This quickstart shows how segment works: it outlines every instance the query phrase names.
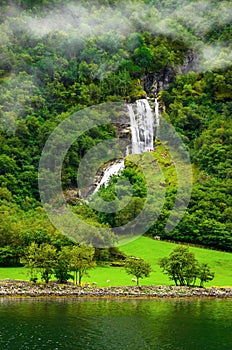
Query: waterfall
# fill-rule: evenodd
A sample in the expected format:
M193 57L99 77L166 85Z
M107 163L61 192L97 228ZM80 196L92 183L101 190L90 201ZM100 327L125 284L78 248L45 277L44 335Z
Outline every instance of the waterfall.
M156 127L160 125L160 121L159 108L159 104L157 98L155 98L155 125Z
M132 105L128 105L129 114L130 118L130 123L132 142L132 146L131 144L132 150L132 154L137 154L141 153L140 144L140 138L139 129L133 109Z
M154 136L154 126L153 113L149 104L146 99L141 99L136 101L136 105L129 104L128 109L130 118L130 122L132 142L132 154L139 154L148 151L148 152L153 150ZM157 117L159 113L158 110L158 102L156 98L155 109L156 123L157 125Z
M131 137L131 147L127 147L125 151L125 155L131 154L140 154L140 153L153 151L156 128L159 124L159 106L157 98L155 100L155 109L154 114L149 104L147 99L140 99L136 101L136 104L127 104L130 119ZM93 193L97 192L101 186L105 185L109 182L111 175L118 175L124 168L124 160L118 160L111 164L105 169L104 174L100 181L96 187Z
M104 174L100 181L94 190L93 194L94 193L96 193L102 185L107 185L109 181L111 176L114 175L118 175L124 168L124 160L118 160L111 164L105 169Z

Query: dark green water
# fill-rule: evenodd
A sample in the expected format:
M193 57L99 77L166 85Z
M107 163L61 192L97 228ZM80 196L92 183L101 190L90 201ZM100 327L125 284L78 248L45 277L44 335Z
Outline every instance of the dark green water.
M37 300L13 299L2 299L0 301L0 350L38 350L42 349L53 350L73 349L104 350L144 349L197 350L232 350L232 300L148 300L84 299L41 299Z

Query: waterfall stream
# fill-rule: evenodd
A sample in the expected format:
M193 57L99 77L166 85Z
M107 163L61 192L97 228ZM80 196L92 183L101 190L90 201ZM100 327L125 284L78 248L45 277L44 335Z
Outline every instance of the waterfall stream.
M131 154L140 154L144 152L150 152L154 150L154 142L155 130L158 125L159 127L159 106L157 98L155 100L155 108L153 112L147 99L141 99L137 100L135 104L127 104L129 115L130 120L131 136L131 146L126 148L125 153L126 155ZM95 189L93 193L97 192L101 186L106 185L112 175L118 175L124 168L124 160L117 160L106 168L103 176L98 184Z
M159 108L159 104L157 98L155 98L155 125L153 126L158 127L160 124L160 119Z
M148 152L153 150L154 136L154 126L153 113L151 107L146 99L141 99L136 101L136 106L132 105L133 104L128 105L129 114L130 118L130 123L132 139L132 154L139 154L148 151Z
M107 185L109 181L111 176L114 175L118 175L124 168L124 160L118 160L111 164L105 169L104 174L100 181L94 190L93 194L94 193L96 193L102 185Z

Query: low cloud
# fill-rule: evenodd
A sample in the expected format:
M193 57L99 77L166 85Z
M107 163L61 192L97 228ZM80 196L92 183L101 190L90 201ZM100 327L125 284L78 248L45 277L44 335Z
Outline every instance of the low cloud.
M231 65L232 61L232 53L231 51L225 44L221 43L221 45L212 45L214 46L206 45L202 46L201 51L201 57L200 64L198 68L199 71L204 71L221 68L219 69L225 68L230 65Z
M105 34L110 31L126 36L135 31L140 27L144 30L152 31L153 33L166 35L186 41L192 48L196 48L200 52L203 59L211 62L210 67L220 68L231 63L231 53L224 50L225 45L218 39L213 47L209 46L205 43L207 34L215 28L232 22L232 6L230 1L213 2L211 1L196 1L191 2L186 5L182 5L183 2L179 1L181 6L177 7L171 12L168 6L164 6L160 12L155 7L151 8L147 5L135 2L129 2L123 6L120 2L113 8L108 7L100 8L94 7L93 9L71 3L68 5L60 7L56 7L45 16L40 18L26 15L22 15L25 29L29 31L38 38L40 38L50 33L61 31L71 35L75 33L83 38L89 37L93 35L98 36ZM225 57L221 60L220 53L222 50ZM205 69L203 64L200 63L199 70Z
M3 22L0 27L1 31L0 45L12 47L13 43L13 32L22 30L28 32L33 36L39 39L56 32L63 32L67 44L67 48L71 53L73 41L75 45L78 40L83 44L84 40L92 36L100 37L110 33L117 36L120 44L134 32L145 31L150 31L157 35L161 34L176 39L181 39L185 41L189 47L198 52L199 58L195 70L201 72L211 69L224 68L231 65L232 59L231 46L226 42L222 42L220 37L215 39L213 44L207 43L207 35L212 31L221 26L231 23L232 19L232 6L231 1L193 1L184 6L184 1L178 0L180 5L175 7L174 9L164 5L160 8L150 7L140 2L132 1L123 3L119 0L114 8L109 7L86 7L70 2L68 5L56 6L51 10L44 11L44 15L40 17L30 14L16 7L9 7ZM7 105L2 107L6 114L10 114L10 117L13 121L17 116L14 108ZM24 95L31 96L32 90L27 83L28 77L21 77L25 82ZM103 78L105 69L105 61L99 64L98 76ZM109 71L117 70L118 64L115 60L109 68ZM15 94L22 100L19 89L15 89ZM8 82L2 84L2 89L8 89ZM37 85L37 77L32 77L32 83ZM24 106L20 105L21 114Z
M217 27L231 23L232 19L232 5L230 1L191 1L186 5L184 1L179 0L178 3L174 9L164 5L158 9L135 1L126 3L119 1L116 6L112 8L108 6L102 7L92 6L86 7L72 2L63 6L57 6L47 11L46 15L39 17L26 14L19 9L12 8L13 17L19 16L20 20L14 21L14 27L18 25L19 30L23 29L28 31L37 38L41 38L51 33L62 32L69 36L75 36L85 39L93 35L98 37L111 31L124 37L128 37L132 32L136 32L139 29L144 31L148 30L156 34L161 34L169 36L173 38L184 40L190 47L197 50L202 58L219 57L214 61L213 68L220 68L231 63L231 54L224 49L228 44L220 42L220 38L216 40L214 46L209 47L207 43L207 35ZM222 60L219 55L222 50L225 57ZM202 71L204 65L200 63L199 70Z

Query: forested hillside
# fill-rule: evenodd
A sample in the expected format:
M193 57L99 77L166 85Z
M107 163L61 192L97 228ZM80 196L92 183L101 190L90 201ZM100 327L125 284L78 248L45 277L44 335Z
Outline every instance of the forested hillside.
M152 0L111 1L11 0L0 4L0 134L0 265L15 262L31 242L54 244L57 249L70 243L69 239L52 226L40 202L38 187L38 165L45 142L56 126L73 113L85 108L105 102L132 102L142 97L158 98L163 117L167 119L181 136L191 156L194 179L191 199L183 219L173 231L166 233L164 227L173 205L176 189L175 180L170 180L163 209L158 219L149 230L148 234L161 236L161 238L200 244L228 251L232 250L231 166L232 152L231 146L232 126L232 55L232 10L230 1ZM121 178L130 180L133 185L133 195L130 206L123 213L103 214L92 209L78 199L70 202L74 213L96 226L110 228L134 217L143 205L146 189L143 177L137 168L128 160ZM110 138L116 134L114 125L103 125L85 133L70 148L63 165L62 178L64 191L76 188L76 170L85 153L99 142ZM168 176L173 177L171 160L162 158L163 151L157 143L158 161L163 162ZM108 189L102 189L101 196L107 200L115 196L113 180Z

